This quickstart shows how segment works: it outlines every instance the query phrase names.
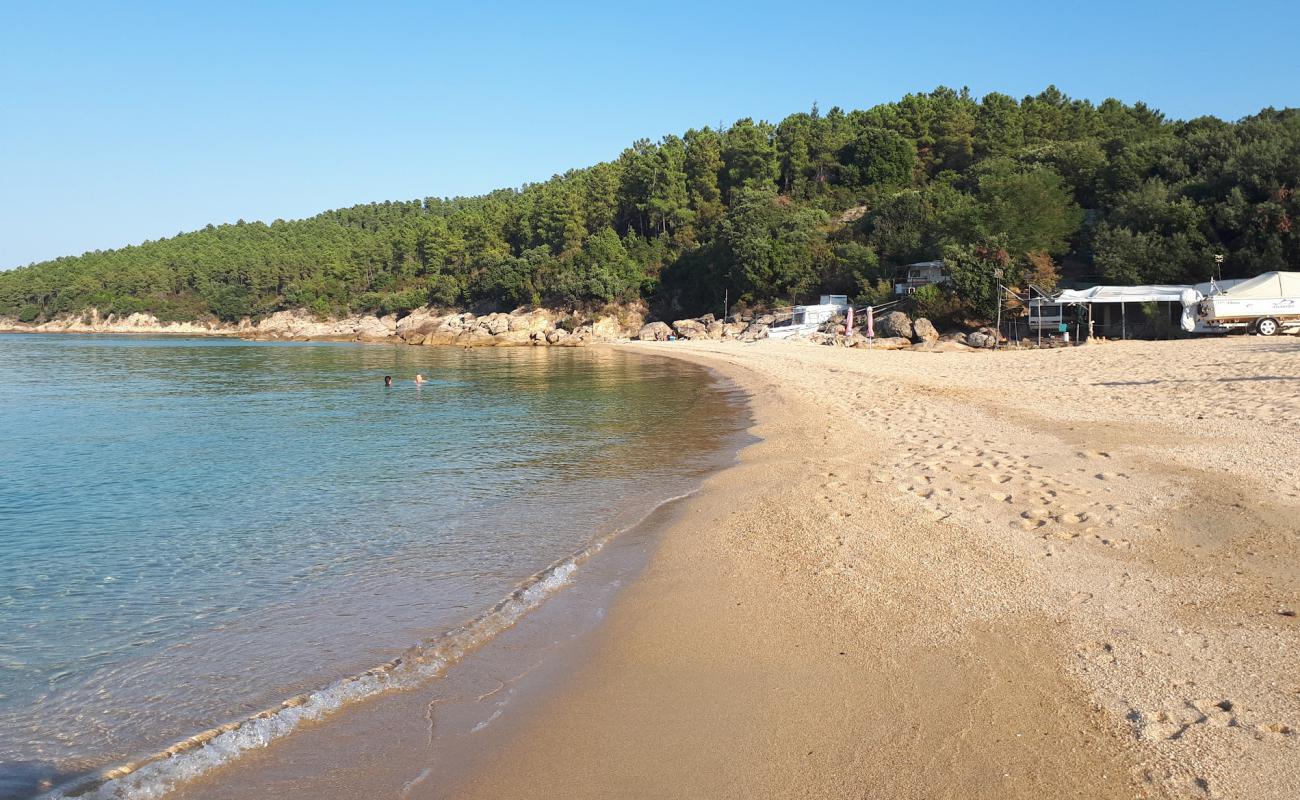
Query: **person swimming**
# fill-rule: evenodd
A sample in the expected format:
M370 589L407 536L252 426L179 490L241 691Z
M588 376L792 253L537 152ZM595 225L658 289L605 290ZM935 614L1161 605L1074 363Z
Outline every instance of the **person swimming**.
M387 387L391 387L393 383L392 375L384 375L384 385Z
M426 380L422 374L417 374L414 379L415 384L420 385L426 382Z

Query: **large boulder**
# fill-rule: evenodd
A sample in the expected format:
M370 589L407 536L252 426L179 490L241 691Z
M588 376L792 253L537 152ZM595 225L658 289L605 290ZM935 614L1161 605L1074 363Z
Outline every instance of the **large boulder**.
M679 336L686 339L708 339L707 326L698 320L692 319L684 319L673 322L673 327Z
M748 327L748 323L736 321L724 323L723 328L723 334L724 338L735 338L741 335Z
M924 318L918 318L913 323L913 327L914 337L917 341L925 343L932 343L938 340L940 335L938 331L928 319Z
M540 332L544 333L554 328L554 313L543 309L526 312L514 312L508 316L509 331L522 331L530 334Z
M965 343L970 347L991 349L995 347L998 341L997 333L991 329L986 328L982 328L974 332L967 334Z
M661 321L656 321L644 324L638 333L637 338L642 341L666 341L673 333L672 328L667 324Z
M462 330L455 343L461 346L468 347L491 346L495 344L494 337L486 328L476 326Z
M424 308L415 310L395 323L395 334L405 340L412 334L418 334L422 336L436 329L442 323L442 317L436 315L431 310Z
M725 323L716 320L709 322L706 326L706 332L709 339L716 340L721 340L724 336Z
M359 319L355 337L357 341L366 342L379 342L389 340L394 334L396 323L395 318L387 317L381 319L371 316L366 316Z
M769 325L755 321L749 325L739 337L740 341L750 342L767 337Z
M610 315L598 317L594 324L595 340L603 342L610 342L636 336L643 326L642 322L645 317L633 310L632 312L620 312L618 316Z
M532 338L533 334L524 330L511 330L496 334L493 338L493 343L497 346L528 346L532 344Z
M454 325L445 322L438 327L425 335L421 343L426 346L443 346L456 344L459 337L463 330L458 324Z
M914 335L913 323L906 313L896 311L892 311L875 320L875 327L878 335L885 338L904 338L910 341Z
M776 320L775 314L764 314L754 318L752 321L753 324L757 324L765 326L770 326L774 324Z
M506 332L510 330L510 316L506 314L496 313L480 319L479 326L488 331L488 333L495 336Z

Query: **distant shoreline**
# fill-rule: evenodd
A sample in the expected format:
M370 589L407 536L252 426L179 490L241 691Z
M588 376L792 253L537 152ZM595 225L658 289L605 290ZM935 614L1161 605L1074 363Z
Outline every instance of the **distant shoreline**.
M162 322L149 313L101 317L95 309L39 324L23 323L11 318L0 318L0 333L27 334L128 335L235 338L258 341L321 341L469 347L492 346L582 346L595 341L611 341L635 335L644 319L638 312L602 316L568 329L563 312L545 309L478 315L467 312L444 312L433 308L418 309L398 319L397 315L353 315L339 319L320 320L304 309L277 312L255 322L247 317L236 324L213 321Z

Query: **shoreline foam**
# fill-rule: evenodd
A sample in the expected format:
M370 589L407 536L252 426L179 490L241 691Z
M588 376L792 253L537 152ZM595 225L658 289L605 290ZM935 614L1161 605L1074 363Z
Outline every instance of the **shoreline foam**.
M322 720L349 705L386 692L406 690L430 679L527 615L570 582L575 572L622 530L601 536L520 583L509 595L470 621L411 648L401 656L369 670L337 680L321 689L302 693L248 717L203 731L146 757L71 782L44 795L52 799L71 797L112 798L120 797L145 798L162 796L177 785L232 761L245 751L262 747L293 732L302 722Z

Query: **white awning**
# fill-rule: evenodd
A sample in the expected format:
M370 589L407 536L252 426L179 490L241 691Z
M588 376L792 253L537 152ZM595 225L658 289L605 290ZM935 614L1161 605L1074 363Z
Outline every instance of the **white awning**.
M1175 285L1156 285L1152 286L1099 286L1083 290L1063 290L1056 296L1054 302L1062 304L1126 303L1153 302L1166 302L1187 305L1197 302L1203 298L1203 294L1191 286Z

